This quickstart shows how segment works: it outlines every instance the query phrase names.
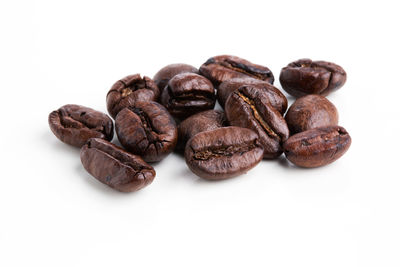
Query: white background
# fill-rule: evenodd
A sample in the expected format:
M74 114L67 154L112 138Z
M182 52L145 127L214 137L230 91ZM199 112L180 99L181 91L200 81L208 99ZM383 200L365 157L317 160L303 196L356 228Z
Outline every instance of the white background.
M205 1L1 1L0 8L1 164L0 203L0 266L308 266L352 266L400 266L400 246L399 103L399 9L395 5L396 1ZM309 170L292 167L284 160L264 161L246 175L221 182L208 182L193 176L180 156L171 155L155 166L157 177L151 185L136 193L125 194L114 191L91 177L81 166L78 149L63 144L52 135L47 123L48 113L67 103L81 104L105 112L105 95L115 81L129 74L140 73L151 77L163 66L181 61L198 67L210 57L220 54L232 54L269 67L277 77L276 87L281 88L278 80L280 69L290 62L304 57L332 61L344 67L349 79L343 88L328 97L340 111L340 122L351 134L353 142L348 152L339 161L325 167Z

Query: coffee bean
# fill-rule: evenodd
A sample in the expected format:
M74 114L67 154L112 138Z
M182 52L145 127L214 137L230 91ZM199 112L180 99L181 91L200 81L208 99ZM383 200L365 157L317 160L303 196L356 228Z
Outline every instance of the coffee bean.
M49 126L55 136L63 142L79 148L84 145L87 140L91 138L102 138L107 140L111 140L113 136L113 122L107 115L103 113L84 106L69 104L62 107L50 113L48 119Z
M301 167L309 168L323 166L333 162L342 156L347 151L351 144L351 137L343 127L337 126L327 126L313 129L296 134L292 136L285 142L283 146L285 154L288 160L294 164Z
M177 128L174 120L163 106L155 102L136 102L134 106L126 108L119 112L116 118L116 132L119 140L126 149L134 154L139 155L147 162L156 162L161 160L174 150L177 140Z
M325 96L334 91L337 90L343 86L346 80L346 73L343 68L333 63L324 61L313 61L310 59L301 59L291 63L286 67L281 70L280 77L280 82L284 90L295 97L300 97L309 94L319 94Z
M251 78L235 78L233 79L224 81L218 88L217 93L217 97L220 104L223 108L225 105L225 103L230 94L236 90L240 87L244 85L253 85L260 88L264 91L263 97L267 99L269 103L283 115L287 108L288 103L286 98L281 91L269 83L264 81Z
M157 85L161 92L163 91L165 87L168 83L170 79L174 77L176 75L183 73L194 73L198 74L198 69L192 66L187 64L178 63L176 64L171 64L164 67L157 72L153 78L154 81Z
M156 175L154 169L140 158L140 157L127 152L119 147L107 141L97 138L93 138L88 141L81 149L80 155L81 161L85 169L94 177L101 182L119 191L126 192L136 191L146 186L151 183Z
M248 129L237 127L222 127L214 130L198 133L188 141L185 150L185 159L188 166L195 174L203 178L213 180L218 180L236 176L246 172L258 164L261 160L263 156L263 149L258 141L258 137L256 133Z
M244 59L235 56L225 55L217 56L208 59L200 68L200 73L206 77L217 87L223 82L230 79L235 78L245 78L249 77L261 80L266 81L272 84L274 81L274 77L271 71L266 67L259 65L254 64Z
M196 134L201 132L208 131L227 126L227 121L225 115L223 111L212 110L208 110L196 114L189 117L180 123L178 127L178 140L177 149L182 150L184 149L187 141Z
M161 102L174 117L181 119L186 118L198 112L214 108L215 102L216 100L214 87L210 81L204 77L193 73L184 73L174 76L169 82L161 96Z
M336 107L326 98L322 96L318 95L308 95L297 99L291 106L286 114L285 118L289 128L291 134L293 134L315 128L326 126L334 126L338 124L338 113Z
M146 76L145 75L142 79L140 74L130 75L116 82L109 91L107 95L107 108L110 115L115 118L119 111L120 111L124 108L132 106L138 101L157 101L160 94L159 89L153 80Z
M225 105L225 112L230 125L242 127L254 130L260 136L260 142L264 148L264 158L269 159L278 157L282 152L281 143L287 139L289 135L289 131L286 122L280 113L263 97L263 93L260 88L250 85L246 85L241 87L230 95Z

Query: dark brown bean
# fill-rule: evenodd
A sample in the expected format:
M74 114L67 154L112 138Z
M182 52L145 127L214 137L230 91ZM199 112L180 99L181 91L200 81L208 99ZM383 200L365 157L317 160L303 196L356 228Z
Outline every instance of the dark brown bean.
M225 115L223 111L212 110L208 110L196 114L191 116L180 123L178 127L178 141L177 150L184 150L186 144L189 139L198 133L206 131L212 130L226 126L227 126L227 121Z
M291 106L286 114L285 118L289 128L291 134L293 134L311 129L326 126L334 126L338 124L338 113L336 107L326 98L322 96L318 95L308 95L297 99Z
M192 66L187 64L178 63L176 64L171 64L164 67L157 72L153 78L154 81L160 90L162 92L169 81L172 78L176 75L183 73L194 73L198 74L198 69Z
M161 102L173 116L179 119L184 119L196 113L214 108L216 99L214 87L210 81L204 77L193 73L183 73L175 76L171 79L163 92L161 96Z
M259 144L257 134L248 129L237 127L222 127L214 130L198 133L188 141L185 150L185 159L188 166L196 175L203 178L213 180L220 180L236 176L246 172L258 164L261 160L263 156L263 147Z
M110 115L115 118L119 111L120 111L124 108L132 106L138 101L157 101L159 97L160 93L159 89L153 80L146 76L145 75L142 79L139 73L134 75L130 75L116 82L109 91L107 95L107 108Z
M337 126L329 126L327 127L322 127L313 129L293 135L285 142L283 146L285 154L288 160L294 164L300 167L310 168L323 166L333 162L338 159L347 151L351 144L351 137L343 127Z
M230 79L235 78L244 78L249 77L261 80L266 81L272 84L274 81L274 77L270 69L264 66L254 64L244 59L235 56L227 55L222 55L213 57L207 60L199 69L200 73L206 77L217 87L223 82Z
M225 112L228 120L231 125L252 129L260 136L260 142L264 148L264 158L271 159L278 157L282 152L281 144L289 137L289 131L286 122L280 113L275 109L272 106L263 96L260 88L250 85L246 85L241 87L230 95L225 105Z
M217 97L220 104L223 108L225 105L225 103L230 94L236 90L240 87L244 85L253 85L260 88L264 91L263 97L267 99L272 106L276 109L283 115L287 108L288 103L286 98L282 92L278 89L269 83L264 81L259 80L252 78L236 78L229 80L227 80L220 84L217 91Z
M65 143L79 148L85 144L88 139L93 138L100 138L108 140L111 140L113 136L113 122L107 115L103 113L84 106L69 104L70 105L65 105L49 114L48 121L50 128L56 137Z
M81 149L80 155L83 166L91 175L101 182L119 191L126 192L136 191L146 186L152 182L156 174L153 168L145 162L138 156L129 153L109 142L101 139L94 138L89 140Z
M177 140L177 128L174 120L163 106L155 102L136 102L134 106L126 108L119 112L116 118L116 132L119 140L126 149L134 154L139 155L147 162L156 162L161 160L174 150Z
M337 90L343 86L346 80L346 73L342 67L333 63L324 61L313 61L310 59L301 59L291 63L286 67L281 70L280 77L280 82L284 90L295 97L300 97L309 94L319 94L325 96L334 91Z

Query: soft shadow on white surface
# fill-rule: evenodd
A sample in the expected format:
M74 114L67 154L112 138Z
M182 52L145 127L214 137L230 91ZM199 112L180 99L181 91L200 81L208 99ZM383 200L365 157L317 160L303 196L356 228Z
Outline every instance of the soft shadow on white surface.
M80 186L78 179L80 179L87 185L90 190L94 190L98 191L102 194L113 198L117 197L121 197L126 198L127 196L134 197L140 195L140 191L132 193L128 193L120 192L102 183L92 176L86 171L81 163L80 158L80 149L64 143L59 140L52 135L51 131L44 131L41 139L44 139L53 152L52 153L56 156L60 156L61 158L68 157L71 159L67 160L65 164L70 164L72 159L77 163L73 166L69 166L65 167L73 170L75 175L72 178L77 180L76 186Z
M79 156L80 149L78 148L64 143L53 135L50 129L45 129L42 134L41 137L43 143L48 145L53 151L54 149L54 155L61 155L57 153L61 153L64 155L68 155L80 157Z
M247 179L246 174L245 174L230 178L221 180L208 180L200 177L193 173L189 168L185 162L184 156L181 153L175 152L173 154L181 163L174 170L173 178L174 177L178 180L185 180L185 181L190 183L195 186L211 186L216 187L220 185L223 185L231 183L235 183L240 182L241 179ZM251 171L250 169L249 172Z

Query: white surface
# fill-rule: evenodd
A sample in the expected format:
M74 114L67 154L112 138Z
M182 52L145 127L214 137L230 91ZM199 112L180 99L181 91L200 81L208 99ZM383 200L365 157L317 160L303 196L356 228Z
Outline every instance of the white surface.
M394 1L292 1L258 1L106 1L5 1L0 4L1 50L0 63L2 102L0 213L0 266L308 266L352 266L400 266L399 206L400 202L399 148L399 14ZM304 57L333 61L344 67L348 74L348 81L342 89L329 97L340 111L340 124L348 130L354 140L350 149L337 163L321 168L308 170L288 166L284 158L274 161L264 161L246 175L222 182L206 182L192 175L182 159L173 154L155 166L157 177L150 186L136 193L121 194L103 185L86 173L80 163L79 150L63 144L52 135L47 124L48 113L67 103L82 104L105 112L105 97L110 85L123 76L139 72L152 77L160 68L170 63L182 62L199 66L210 57L221 54L233 54L270 67L277 79L281 68L290 62Z

